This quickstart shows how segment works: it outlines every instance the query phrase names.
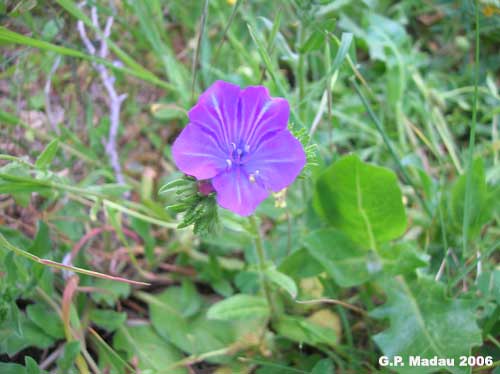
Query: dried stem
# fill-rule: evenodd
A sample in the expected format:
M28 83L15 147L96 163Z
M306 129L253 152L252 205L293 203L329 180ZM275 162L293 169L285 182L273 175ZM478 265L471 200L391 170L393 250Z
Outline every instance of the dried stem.
M124 177L122 171L116 146L120 120L121 105L127 97L127 94L118 94L114 86L115 78L104 65L96 63L92 63L93 67L99 74L101 81L107 92L109 100L108 100L110 125L108 138L105 147L106 152L109 158L110 163L114 171L117 182L121 184L125 183ZM96 7L91 7L91 17L93 26L101 32L96 33L100 46L98 51L87 36L85 26L82 20L77 22L77 29L82 40L89 54L104 59L108 56L108 47L107 40L110 35L112 25L114 20L111 16L107 18L106 23L103 30L100 26Z
M52 78L56 71L61 61L61 56L57 55L52 66L50 71L47 77L46 83L44 87L45 103L45 108L48 121L54 132L58 135L60 135L60 131L53 112L52 113L52 109L50 97L52 81Z

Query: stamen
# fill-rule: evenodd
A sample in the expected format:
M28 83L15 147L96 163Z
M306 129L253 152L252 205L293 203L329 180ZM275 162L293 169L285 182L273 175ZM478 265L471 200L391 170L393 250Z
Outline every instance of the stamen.
M230 159L226 159L226 161L228 168L231 168L232 164L232 161Z
M256 181L256 177L258 177L260 172L258 171L260 170L255 170L255 172L250 174L249 176L249 180L251 183L255 183Z
M250 147L249 144L246 144L244 148L244 151L248 153L250 151Z

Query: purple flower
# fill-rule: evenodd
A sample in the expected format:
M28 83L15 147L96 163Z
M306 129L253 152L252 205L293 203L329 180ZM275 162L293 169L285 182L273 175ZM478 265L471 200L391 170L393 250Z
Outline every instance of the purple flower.
M270 98L267 88L260 86L250 86L242 90L239 86L222 81L217 81L201 95L197 103L188 113L190 122L183 130L174 143L172 151L175 163L181 171L200 180L211 179L211 183L217 194L217 202L221 206L243 216L251 215L258 205L269 195L270 191L278 192L292 183L305 165L306 157L301 144L287 129L289 114L289 104L284 98Z

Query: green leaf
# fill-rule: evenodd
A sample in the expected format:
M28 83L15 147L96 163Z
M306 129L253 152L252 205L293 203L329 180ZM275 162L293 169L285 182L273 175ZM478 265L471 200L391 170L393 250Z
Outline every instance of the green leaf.
M281 272L273 268L265 270L265 276L272 282L283 289L294 299L297 297L298 290L296 285L293 279Z
M299 48L299 52L303 54L306 53L313 51L318 49L323 45L325 37L324 33L316 32L312 32L310 36L307 39Z
M235 333L233 325L224 321L215 321L206 319L205 311L201 310L195 315L188 317L186 315L191 315L195 305L199 305L201 299L198 293L194 296L197 300L192 300L193 296L186 298L185 290L183 290L179 287L169 287L166 291L156 296L154 296L144 293L139 294L140 298L149 305L150 315L151 321L156 332L162 337L182 350L191 354L200 354L211 351L221 349L235 341ZM214 361L219 359L214 358Z
M339 47L331 67L330 68L333 74L333 72L338 69L346 57L352 42L353 38L353 34L349 33L343 32L341 36L341 39Z
M49 143L41 154L40 154L35 163L35 167L41 169L47 169L49 165L50 165L56 154L59 146L59 140L56 138Z
M38 222L38 229L34 240L32 245L28 249L29 252L40 257L44 257L48 253L51 251L52 245L50 238L50 234L48 225L44 221L40 220Z
M124 312L116 312L112 310L92 309L89 314L90 320L98 326L110 332L113 332L123 324L127 318L127 314Z
M175 106L168 104L160 103L156 103L151 105L151 112L154 118L164 121L170 121L176 119L184 120L187 118L186 114L186 110L181 107Z
M313 257L309 253L305 248L301 248L285 258L278 268L281 272L295 278L305 278L312 277L317 275L323 271L323 266Z
M22 335L17 333L17 322L11 321L4 322L0 327L0 352L3 352L11 356L28 347L33 346L41 349L45 349L49 347L54 343L54 339L45 333L22 313L19 313L19 324L21 325Z
M314 259L321 264L331 277L342 287L349 287L361 284L370 279L372 275L370 271L367 255L367 250L363 249L342 232L335 229L321 229L313 232L306 237L303 242L304 245Z
M28 306L26 310L28 316L31 321L43 331L48 335L56 339L60 339L64 338L64 331L62 323L58 315L53 311L40 304L34 304Z
M334 368L333 363L331 359L323 359L319 361L318 361L313 368L311 374L333 374L334 372Z
M101 289L105 291L97 291L91 293L91 298L97 303L102 303L109 306L113 306L119 299L128 297L130 293L130 284L103 279L95 278L94 281L94 287L97 289Z
M410 274L414 273L416 269L428 266L430 256L418 250L417 247L409 242L404 242L391 245L382 245L379 249L378 256L383 268L382 271L383 274L397 275L402 274Z
M371 312L372 317L389 319L390 327L373 338L384 354L390 357L397 355L406 358L410 356L420 356L424 358L431 358L435 356L442 358L455 358L455 362L459 362L459 355L471 355L471 348L482 343L481 332L476 323L475 308L475 301L458 299L448 299L445 295L445 285L428 278L422 277L410 282L401 277L387 281L382 285L387 295L387 303ZM437 367L411 367L407 365L403 367L392 368L400 373L413 373L424 374L436 371ZM446 368L453 373L463 373L470 372L470 368L455 366Z
M429 256L418 251L415 247L408 243L392 245L387 244L380 246L378 253L365 250L355 243L341 231L334 229L322 229L313 232L304 238L303 244L312 257L321 264L331 277L342 287L350 287L361 284L379 275L388 274L394 275L414 273L415 269L428 265Z
M31 357L30 356L26 356L25 358L25 362L26 374L37 374L41 373L41 371L38 365L35 360Z
M0 372L3 374L26 374L26 370L24 366L17 364L0 362Z
M324 327L305 318L301 317L282 316L273 326L276 330L278 334L301 344L303 343L314 346L325 344L333 346L337 343L337 337L336 332L332 328Z
M406 215L402 200L402 196L395 173L388 169L376 166L362 162L356 155L349 155L341 159L329 167L318 179L314 199L314 206L317 211L328 223L344 232L354 241L364 248L376 250L378 242L385 242L396 238L403 234L406 228Z
M167 369L182 359L183 357L180 351L171 344L161 338L153 329L150 325L141 325L137 326L121 327L116 334L114 338L114 349L125 352L128 360L136 356L138 360L138 368L142 371L149 370L153 370L153 373L157 372L177 374L183 374L188 373L187 369L181 366L173 369Z
M269 309L266 300L262 297L243 294L238 294L217 303L210 307L207 313L207 318L211 319L224 320L252 319L259 318L267 318L269 315Z
M494 269L494 270L481 273L477 280L477 284L478 288L481 292L483 297L488 300L495 300L498 305L500 305L500 269Z
M61 372L68 372L75 360L77 356L80 352L80 342L76 340L69 342L65 343L64 348L63 354L59 358L57 361L58 367Z
M472 240L480 234L482 228L491 218L493 208L498 202L493 199L493 195L489 193L485 175L484 164L483 159L476 159L473 164L471 169L468 170L466 174L461 175L453 187L451 201L453 218L458 229L462 231L462 226L466 213L468 216L468 224L467 228L468 232L468 238ZM469 192L471 195L471 201L473 202L467 212L465 211L466 189L467 173L472 173L471 178L471 187Z

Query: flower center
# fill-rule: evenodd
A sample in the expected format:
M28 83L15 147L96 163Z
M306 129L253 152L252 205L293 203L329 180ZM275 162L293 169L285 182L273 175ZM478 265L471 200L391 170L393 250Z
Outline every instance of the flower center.
M238 146L235 142L231 143L231 148L229 152L228 157L226 161L228 168L230 168L234 165L240 165L244 164L244 157L248 154L250 150L250 146L247 144L240 143Z

